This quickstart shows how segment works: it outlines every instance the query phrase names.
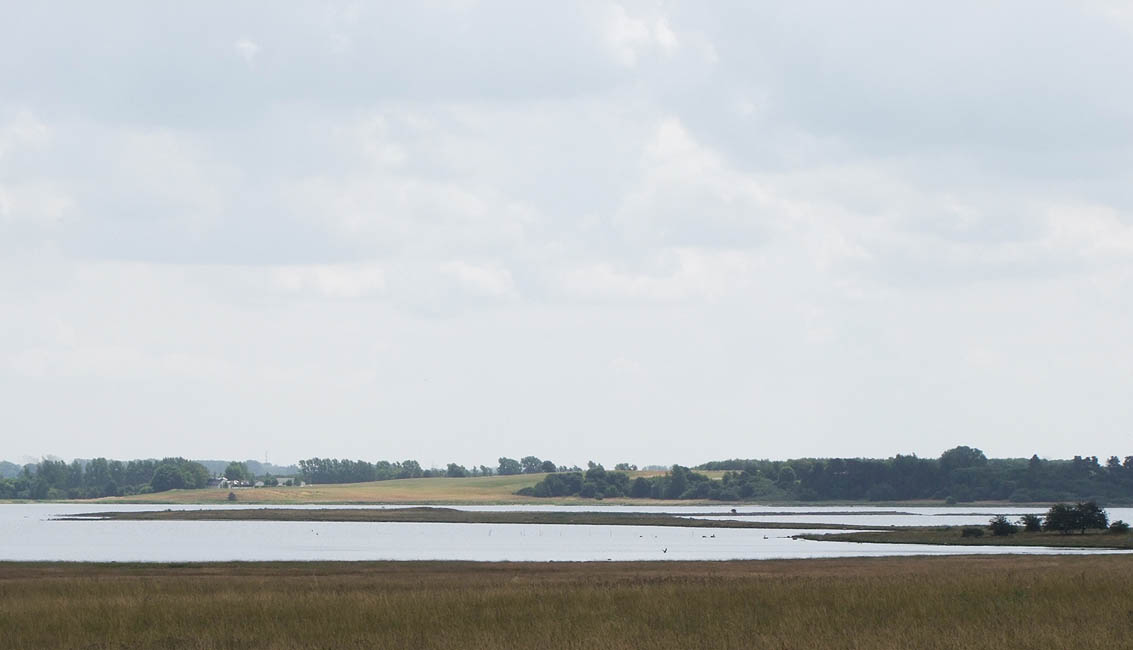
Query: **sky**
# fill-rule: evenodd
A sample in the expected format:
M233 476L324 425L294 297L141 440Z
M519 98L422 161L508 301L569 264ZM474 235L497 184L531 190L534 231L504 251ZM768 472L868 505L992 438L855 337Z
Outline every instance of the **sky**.
M693 464L723 458L936 455L958 444L977 446L990 456L1129 455L1133 418L1133 10L1124 2L450 2L402 3L278 2L5 2L0 41L0 456L254 458L283 464L312 456L494 465L497 457L534 455L563 463Z

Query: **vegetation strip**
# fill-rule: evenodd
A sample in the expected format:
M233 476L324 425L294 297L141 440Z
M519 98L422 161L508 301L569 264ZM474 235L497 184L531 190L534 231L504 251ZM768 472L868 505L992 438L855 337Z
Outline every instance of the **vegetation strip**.
M352 509L308 509L262 508L263 509L185 510L92 512L60 518L70 520L192 521L293 521L316 522L408 522L514 524L617 525L711 528L785 529L847 530L889 530L885 527L832 524L811 524L772 522L694 519L667 513L567 512L497 512L467 511L445 508Z
M282 563L152 564L0 563L0 648L172 648L178 650L339 648L469 648L582 648L609 649L766 648L996 650L1013 647L1097 650L1129 647L1129 603L1133 601L1133 556L988 556L785 561L612 563Z
M1100 549L1133 550L1133 535L1091 530L1084 534L1066 534L1058 532L1021 532L1009 535L994 535L964 536L965 527L899 527L880 532L876 531L843 533L815 534L800 534L793 537L818 541L832 541L873 543L943 545L985 546L1030 546L1064 548L1093 548Z

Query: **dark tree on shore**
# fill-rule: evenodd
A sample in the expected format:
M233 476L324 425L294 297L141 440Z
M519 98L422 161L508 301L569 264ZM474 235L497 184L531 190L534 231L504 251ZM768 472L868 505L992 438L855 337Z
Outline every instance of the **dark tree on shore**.
M1017 527L1013 524L1003 515L997 515L990 520L989 525L993 535L1000 536L1004 536L1013 534L1017 532Z
M1074 505L1064 504L1056 504L1050 508L1044 519L1043 529L1050 531L1056 531L1066 534L1076 530L1083 534L1089 529L1105 529L1108 525L1108 517L1103 509L1094 502L1090 501Z

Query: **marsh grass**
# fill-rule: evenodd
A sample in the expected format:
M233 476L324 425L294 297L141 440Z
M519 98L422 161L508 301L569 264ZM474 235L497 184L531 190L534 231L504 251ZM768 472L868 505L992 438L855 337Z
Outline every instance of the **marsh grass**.
M0 648L178 648L182 649L335 648L861 648L880 649L1129 648L1133 629L1133 558L1126 556L906 558L700 563L253 563L162 565L0 564Z

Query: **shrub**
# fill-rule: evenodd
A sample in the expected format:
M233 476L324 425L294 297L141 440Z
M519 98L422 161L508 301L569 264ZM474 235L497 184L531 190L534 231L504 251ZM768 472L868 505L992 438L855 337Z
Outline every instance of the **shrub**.
M1042 516L1035 514L1025 514L1020 518L1019 523L1023 528L1025 532L1039 532L1042 528Z
M970 537L982 537L984 533L983 528L973 527L964 527L961 532L961 537L967 538Z
M998 536L1004 536L1013 534L1017 532L1017 527L1008 521L1004 515L998 515L990 520L989 527L993 535Z
M1122 520L1116 520L1110 524L1109 529L1108 529L1110 533L1118 534L1122 534L1127 533L1130 529L1130 525Z
M227 496L227 500L231 502L233 502L237 500L237 496L234 491L230 491Z

